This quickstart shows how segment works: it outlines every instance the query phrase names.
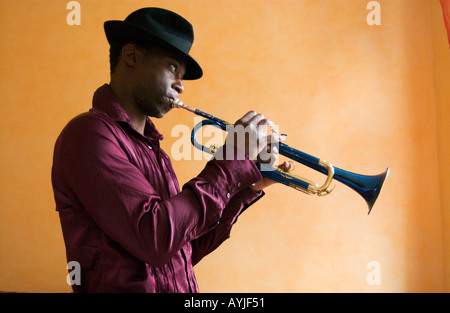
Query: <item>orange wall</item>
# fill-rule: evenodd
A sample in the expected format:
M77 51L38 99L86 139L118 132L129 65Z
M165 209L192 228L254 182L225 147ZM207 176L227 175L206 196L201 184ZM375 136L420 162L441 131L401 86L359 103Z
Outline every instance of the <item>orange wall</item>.
M437 0L432 7L432 19L434 52L434 62L436 105L437 109L436 112L438 147L439 181L441 203L443 236L445 268L445 291L450 292L450 194L448 191L450 187L450 140L449 136L450 132L450 78L450 42L445 39L445 29L439 19L442 17L442 12L440 12Z
M196 38L192 53L206 71L203 80L185 83L183 101L232 122L250 109L260 111L280 125L281 132L289 134L286 144L330 161L340 168L364 174L379 174L389 165L392 172L373 211L368 217L365 203L356 193L339 183L331 195L321 199L306 196L289 188L274 186L266 190L266 196L241 216L228 241L196 267L200 290L207 292L449 292L450 255L448 185L450 176L448 158L449 51L438 0L381 0L381 26L369 26L366 22L368 0L191 0L149 1L81 0L81 26L69 26L66 22L66 0L0 0L0 41L0 94L2 98L0 132L0 185L0 291L67 292L65 251L50 182L53 145L59 133L70 118L89 109L93 90L109 80L108 48L101 24L107 19L124 19L129 12L144 6L159 6L174 10L193 22ZM193 116L186 112L173 112L155 123L166 138L162 143L168 153L179 138L170 137L172 129L181 124L193 127ZM197 174L206 161L173 161L181 184ZM369 285L366 280L372 269L366 267L373 260L380 265L381 285Z

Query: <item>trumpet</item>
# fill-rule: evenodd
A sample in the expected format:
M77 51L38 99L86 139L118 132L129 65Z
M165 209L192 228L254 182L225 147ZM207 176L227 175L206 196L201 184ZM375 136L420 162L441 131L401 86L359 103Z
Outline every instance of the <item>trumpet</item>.
M376 175L362 175L343 170L334 166L328 162L305 153L280 142L279 145L279 154L302 164L323 174L327 175L325 182L321 185L307 179L268 164L262 163L258 163L257 165L262 175L292 188L310 195L324 196L329 194L334 188L330 189L330 185L334 179L340 182L354 190L366 201L369 215L379 195L383 185L391 169L387 168L383 173ZM191 133L191 142L196 148L211 154L214 154L217 148L214 144L210 147L206 147L196 141L195 137L198 131L203 127L209 125L220 128L224 131L229 131L233 126L233 124L185 104L178 99L171 99L171 108L182 108L190 112L206 118L194 126Z

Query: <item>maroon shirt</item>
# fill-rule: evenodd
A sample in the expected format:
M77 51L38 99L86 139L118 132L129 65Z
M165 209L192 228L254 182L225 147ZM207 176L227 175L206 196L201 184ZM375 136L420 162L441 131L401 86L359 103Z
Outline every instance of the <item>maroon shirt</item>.
M88 112L78 116L68 123L57 140L55 147L52 174L52 180L57 210L60 217L68 261L78 261L81 267L81 285L73 285L74 292L198 292L193 266L222 243L228 236L239 214L263 195L252 191L248 186L262 178L253 161L238 159L240 151L234 150L236 160L210 160L199 175L185 184L181 192L169 157L160 148L159 141L163 139L149 118L143 135L135 131L127 115L114 96L107 84L97 89L93 99L93 108Z

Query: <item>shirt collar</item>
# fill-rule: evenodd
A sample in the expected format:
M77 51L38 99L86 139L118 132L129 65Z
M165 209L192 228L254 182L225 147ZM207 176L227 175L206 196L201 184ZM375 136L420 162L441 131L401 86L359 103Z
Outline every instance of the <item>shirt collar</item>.
M92 110L99 110L104 112L111 118L117 122L122 122L128 124L134 131L134 128L127 114L113 93L109 85L105 84L98 89L94 94L93 101L93 106ZM152 121L147 117L145 130L144 132L144 136L152 139L156 139L163 140L163 135L159 133Z

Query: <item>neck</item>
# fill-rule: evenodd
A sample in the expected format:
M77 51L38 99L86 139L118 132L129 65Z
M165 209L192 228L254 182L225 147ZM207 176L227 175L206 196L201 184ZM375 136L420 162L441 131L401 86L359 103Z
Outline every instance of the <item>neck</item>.
M133 95L130 91L131 89L126 87L126 84L119 82L115 79L111 78L110 87L112 91L127 114L135 130L143 135L145 130L146 120L147 116L140 111L134 99Z

